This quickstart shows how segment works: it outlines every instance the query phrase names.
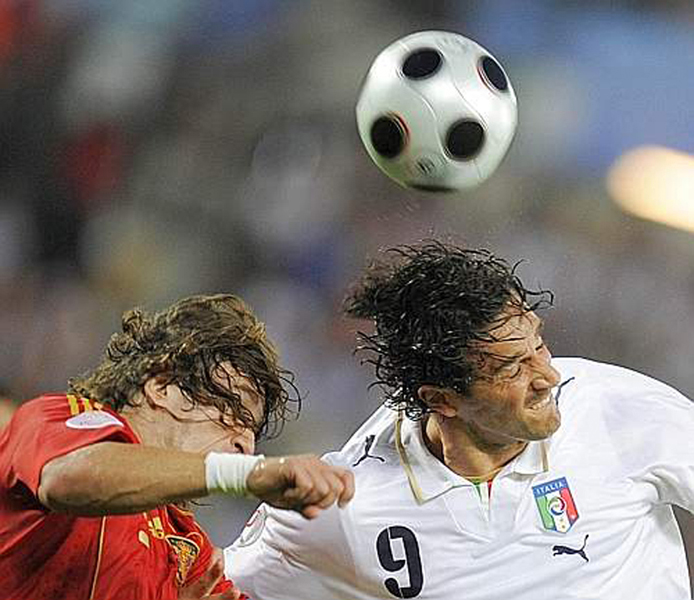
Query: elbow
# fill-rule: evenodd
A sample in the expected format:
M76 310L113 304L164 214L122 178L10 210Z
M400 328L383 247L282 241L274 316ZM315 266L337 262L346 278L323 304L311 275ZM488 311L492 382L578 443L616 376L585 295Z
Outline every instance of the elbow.
M79 457L70 454L54 459L45 464L42 470L37 496L40 503L51 511L85 515L94 514L95 504L94 494L95 490L93 479L94 471L86 462Z

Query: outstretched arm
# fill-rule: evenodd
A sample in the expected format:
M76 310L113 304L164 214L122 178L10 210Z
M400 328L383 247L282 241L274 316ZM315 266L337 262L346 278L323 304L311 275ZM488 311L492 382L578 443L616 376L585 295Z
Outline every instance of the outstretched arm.
M204 455L117 442L101 442L71 452L51 460L43 466L38 493L39 501L52 510L87 516L136 513L169 503L204 497L210 493L224 489L224 470L217 476L223 479L210 484ZM306 518L314 518L322 510L337 502L341 507L352 498L354 491L353 475L348 470L332 466L311 455L274 458L260 458L241 483L247 493L280 508L288 508L301 512ZM244 455L230 455L223 457L225 461L248 460ZM238 480L228 487L239 489Z

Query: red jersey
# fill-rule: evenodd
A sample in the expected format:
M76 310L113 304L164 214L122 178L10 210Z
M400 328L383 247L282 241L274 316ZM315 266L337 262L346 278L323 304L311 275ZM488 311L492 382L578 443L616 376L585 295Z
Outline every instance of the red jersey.
M46 395L23 404L0 434L0 599L6 600L177 600L180 587L198 579L208 569L213 550L211 543L190 513L172 505L137 514L99 517L82 517L50 511L38 502L37 495L42 467L50 460L82 447L105 441L138 444L139 439L122 416L90 400L69 395ZM218 593L231 587L230 582L223 580L214 591Z

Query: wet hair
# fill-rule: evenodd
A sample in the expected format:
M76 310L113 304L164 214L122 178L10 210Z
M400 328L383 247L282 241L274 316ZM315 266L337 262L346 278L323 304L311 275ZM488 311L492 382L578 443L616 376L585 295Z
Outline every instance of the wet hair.
M466 393L478 374L482 363L479 351L471 351L476 343L497 341L493 332L505 322L506 309L513 306L523 313L553 304L553 294L546 290L533 291L526 288L516 274L519 263L511 265L487 250L468 249L434 240L427 240L414 245L404 245L384 250L385 258L371 263L362 279L356 283L344 302L344 311L349 316L372 320L375 333L358 332L357 353L366 352L369 357L363 361L374 366L376 379L373 384L384 388L386 405L397 410L403 410L408 418L416 420L428 412L427 406L418 396L418 388L425 383Z
M176 384L190 403L190 409L203 405L217 408L220 413L220 423L226 427L240 424L253 429L258 436L270 437L279 433L287 419L299 413L301 399L291 372L279 366L277 351L266 335L264 326L240 298L229 294L191 296L180 300L161 312L150 313L138 308L125 312L122 318L122 331L112 335L100 364L90 371L69 381L70 392L105 403L118 412L126 406L140 406L140 394L146 381L153 377L158 377L163 385ZM265 408L262 422L256 423L250 411L242 405L240 396L229 388L223 365L228 364L249 379L264 400Z

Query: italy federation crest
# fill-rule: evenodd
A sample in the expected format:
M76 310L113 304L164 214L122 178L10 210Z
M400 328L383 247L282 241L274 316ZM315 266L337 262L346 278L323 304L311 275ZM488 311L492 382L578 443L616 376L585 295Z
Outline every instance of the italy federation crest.
M574 500L567 482L566 478L560 478L551 481L533 486L533 494L545 529L565 533L569 531L579 517Z

